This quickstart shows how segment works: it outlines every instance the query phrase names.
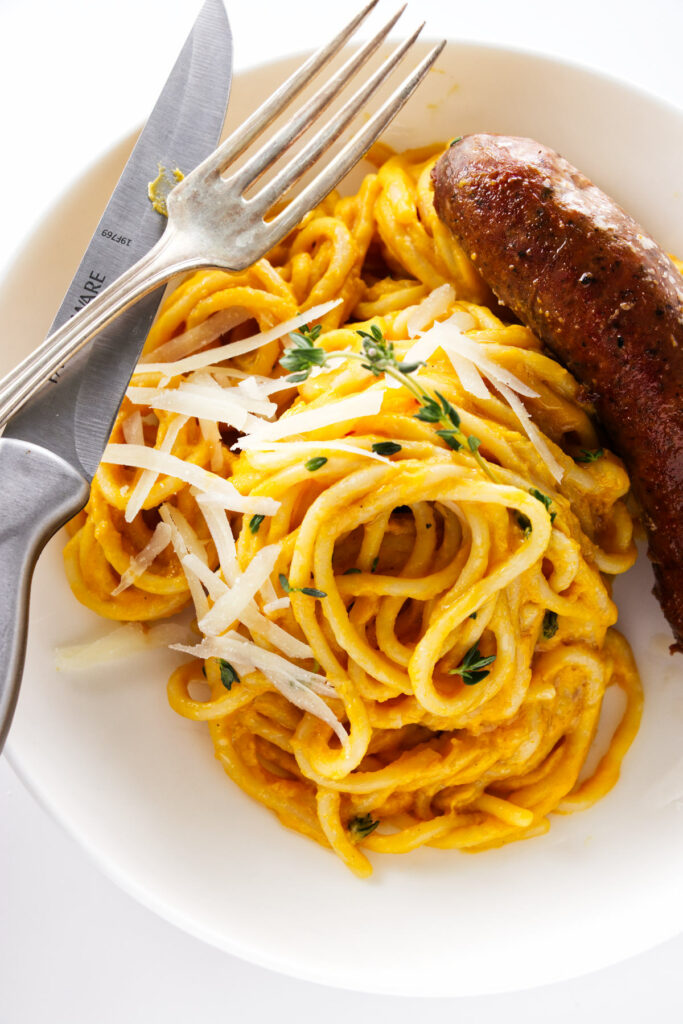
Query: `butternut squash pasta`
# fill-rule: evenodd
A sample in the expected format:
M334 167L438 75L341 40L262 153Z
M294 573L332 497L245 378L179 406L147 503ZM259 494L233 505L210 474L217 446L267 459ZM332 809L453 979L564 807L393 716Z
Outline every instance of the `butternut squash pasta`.
M624 500L630 484L620 460L602 447L586 401L573 377L544 352L538 339L502 310L434 212L429 173L443 146L397 154L376 146L370 155L375 166L354 196L331 195L266 257L244 272L202 271L183 280L165 300L145 346L84 511L73 521L64 554L68 579L77 599L102 616L129 623L155 623L191 606L194 632L174 647L185 656L167 684L172 710L208 727L216 757L231 779L290 827L330 848L360 877L371 873L367 852L403 853L423 845L479 851L548 831L550 814L585 809L611 789L639 723L643 695L629 644L613 629L617 616L609 579L634 563L633 521ZM580 773L597 731L604 694L614 684L625 694L623 715L596 769L586 778Z

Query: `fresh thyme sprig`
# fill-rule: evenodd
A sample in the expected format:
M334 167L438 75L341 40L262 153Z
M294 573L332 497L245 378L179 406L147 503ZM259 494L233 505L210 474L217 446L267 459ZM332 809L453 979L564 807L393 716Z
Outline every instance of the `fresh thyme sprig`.
M439 392L435 392L435 397L428 394L409 375L424 365L423 361L403 362L397 359L393 343L386 340L379 326L373 323L368 331L360 329L356 332L361 339L361 353L346 349L327 352L315 344L321 333L320 324L312 328L304 327L289 335L294 345L287 349L279 361L285 369L293 371L286 379L292 383L301 383L307 379L314 367L323 367L329 360L342 358L360 361L362 366L376 377L386 374L396 380L416 398L420 407L415 416L418 420L440 426L435 432L453 450L457 451L466 448L489 478L496 483L500 482L494 471L479 453L480 439L472 435L468 436L462 431L460 416L456 408Z
M460 674L465 685L474 685L480 682L490 674L487 667L495 661L496 655L482 657L477 642L475 645L467 651L460 665L455 668L450 670L449 675Z
M327 354L325 350L316 346L316 342L322 330L322 326L318 324L310 328L306 325L300 328L295 332L291 332L289 336L294 343L294 347L287 349L279 361L285 369L295 371L287 377L288 381L292 383L300 383L307 379L313 366L322 366L326 363Z

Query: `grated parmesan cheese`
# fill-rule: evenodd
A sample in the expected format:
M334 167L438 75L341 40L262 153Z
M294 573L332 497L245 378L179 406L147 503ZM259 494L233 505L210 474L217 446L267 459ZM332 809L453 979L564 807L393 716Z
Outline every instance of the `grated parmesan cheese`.
M219 383L211 373L204 371L197 371L189 375L186 381L182 382L181 387L185 392L203 396L206 392L206 388L210 388L214 396L224 395L229 389L229 399L249 412L262 416L270 416L277 412L277 405L269 400L257 391L251 395L244 387L231 385L226 389L225 384ZM242 385L251 383L251 379L247 378L240 381Z
M210 344L228 331L251 319L251 312L242 307L234 307L216 312L204 322L186 331L150 352L143 355L135 372L151 372L149 364L165 363L182 358Z
M189 552L183 556L182 561L183 568L194 574L202 585L206 588L209 596L213 601L217 601L227 590L226 584L220 578L217 573L213 572L204 561L193 552Z
M211 453L211 471L215 473L220 473L224 463L221 436L217 421L206 419L199 419L198 421L202 437L206 440L210 447Z
M299 454L303 457L312 451L320 452L337 451L361 456L385 463L391 463L390 459L375 452L371 448L367 448L341 441L314 441L280 442L264 441L252 434L240 440L240 449L264 455L276 455L276 460L259 460L263 463L276 462L280 460L295 457Z
M117 627L105 635L87 643L56 648L55 657L57 671L85 670L112 661L129 657L143 651L161 648L174 644L186 643L192 638L188 628L178 623L165 622L146 628L140 623L131 622Z
M234 342L172 362L143 362L138 364L135 371L137 373L158 371L169 377L176 376L204 367L211 366L226 359L247 353L261 347L310 322L323 316L342 302L341 297L316 306L273 328L239 341Z
M449 347L447 354L453 368L459 379L464 390L481 399L486 399L491 397L490 393L476 365L468 359L463 357L458 353Z
M218 636L227 630L240 616L273 570L281 551L281 544L265 546L254 556L243 573L238 576L231 588L221 595L210 610L198 623L199 627L204 634L211 636Z
M246 410L242 395L236 401L231 392L238 389L224 389L217 385L213 388L194 385L184 383L175 389L130 386L125 394L135 404L199 419L211 419L217 422L223 422L241 431L258 427L260 420Z
M504 384L496 382L496 387L508 403L520 422L525 432L554 479L559 483L562 479L565 472L553 455L546 441L523 404L516 394Z
M145 444L142 416L138 408L122 422L122 430L125 442L131 444Z
M463 335L451 317L427 330L403 357L407 360L427 359L437 348L441 348L448 357L464 389L476 397L485 398L491 396L481 375L486 376L506 401L518 419L524 431L555 480L561 481L564 471L552 453L548 444L518 396L538 398L539 394L509 371L499 365L486 354L486 346Z
M252 601L240 616L240 621L247 627L254 637L262 637L289 657L299 659L313 658L313 652L309 645L293 636L260 613Z
M425 328L428 324L447 311L449 307L455 300L455 293L453 287L447 283L432 290L415 308L408 318L406 325L408 336L412 338ZM472 325L474 327L474 322L471 317Z
M201 509L217 550L222 573L228 584L233 585L240 574L238 565L234 538L224 510L207 496L193 491ZM240 615L240 620L255 637L261 637L288 656L301 659L312 658L314 654L308 645L294 637L260 613L252 599ZM220 581L223 592L229 588ZM262 592L267 584L261 587Z
M269 515L275 515L280 503L271 498L241 495L230 482L199 466L157 449L135 445L109 444L105 449L102 460L105 463L135 467L162 473L191 485L208 494L225 508L235 512Z
M156 527L148 543L136 556L131 559L128 569L122 574L119 584L112 592L112 596L117 596L133 584L135 580L141 576L154 561L157 556L166 548L171 541L171 529L167 523L159 522Z
M383 389L373 387L359 394L350 396L314 409L309 409L284 416L275 423L260 422L258 429L238 440L235 447L240 448L245 447L253 441L274 441L369 416L376 415L380 411L383 398Z
M141 474L130 495L126 504L125 517L126 522L130 523L141 510L157 480L158 474L152 470L145 470ZM187 421L187 417L177 416L169 424L165 435L158 450L166 454L171 452L180 431Z
M200 644L193 646L174 644L172 648L201 658L215 657L227 659L241 675L254 670L261 671L290 702L330 725L343 744L348 742L348 734L334 714L318 694L335 697L337 693L325 677L293 665L273 652L268 651L232 632L224 636L204 639Z
M263 605L263 611L265 615L270 615L279 611L284 610L290 607L291 603L290 597L287 595L281 598L277 598Z
M434 336L437 343L448 355L451 351L471 362L493 382L501 382L519 394L537 399L539 394L509 371L499 365L486 354L486 346L471 338L465 337L460 331L449 328L449 320L434 326L426 335Z
M171 541L186 578L195 609L196 615L198 619L208 611L208 601L199 580L194 572L184 564L185 557L190 553L196 555L199 561L206 562L206 554L196 533L179 510L165 502L159 509L160 517L171 529Z
M239 574L239 569L234 538L224 508L209 497L193 488L192 492L201 510L217 551L222 572L225 580L228 584L232 585Z

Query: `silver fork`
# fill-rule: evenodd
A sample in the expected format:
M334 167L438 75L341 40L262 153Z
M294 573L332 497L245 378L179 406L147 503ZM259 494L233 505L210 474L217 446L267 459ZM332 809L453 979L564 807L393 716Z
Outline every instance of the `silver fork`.
M330 78L287 123L239 168L229 171L232 164L340 50L379 1L373 0L329 43L310 57L248 120L174 188L168 197L168 224L160 241L137 263L88 304L77 316L60 328L0 382L0 428L33 394L97 333L131 305L175 275L206 266L238 271L249 266L272 248L339 183L346 173L357 163L411 96L445 45L445 40L435 46L404 80L359 132L355 134L309 184L273 219L264 219L274 205L320 158L408 53L425 23L398 47L332 118L255 194L246 199L246 194L300 137L309 131L326 108L378 48L405 10L405 5ZM224 225L231 224L229 238Z

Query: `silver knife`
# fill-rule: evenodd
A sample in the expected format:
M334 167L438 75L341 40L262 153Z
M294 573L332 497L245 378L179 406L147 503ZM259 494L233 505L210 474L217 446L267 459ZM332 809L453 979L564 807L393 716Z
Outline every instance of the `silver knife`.
M37 557L49 538L86 503L93 478L161 296L161 290L144 298L103 331L11 419L0 441L0 752L9 729L18 695L24 660L30 582ZM178 167L187 173L217 147L228 102L232 68L232 39L223 0L206 0L127 163L53 323L51 332L77 313L98 292L128 269L159 240L167 223L152 207L147 196L148 183L157 176L159 164L170 170Z

